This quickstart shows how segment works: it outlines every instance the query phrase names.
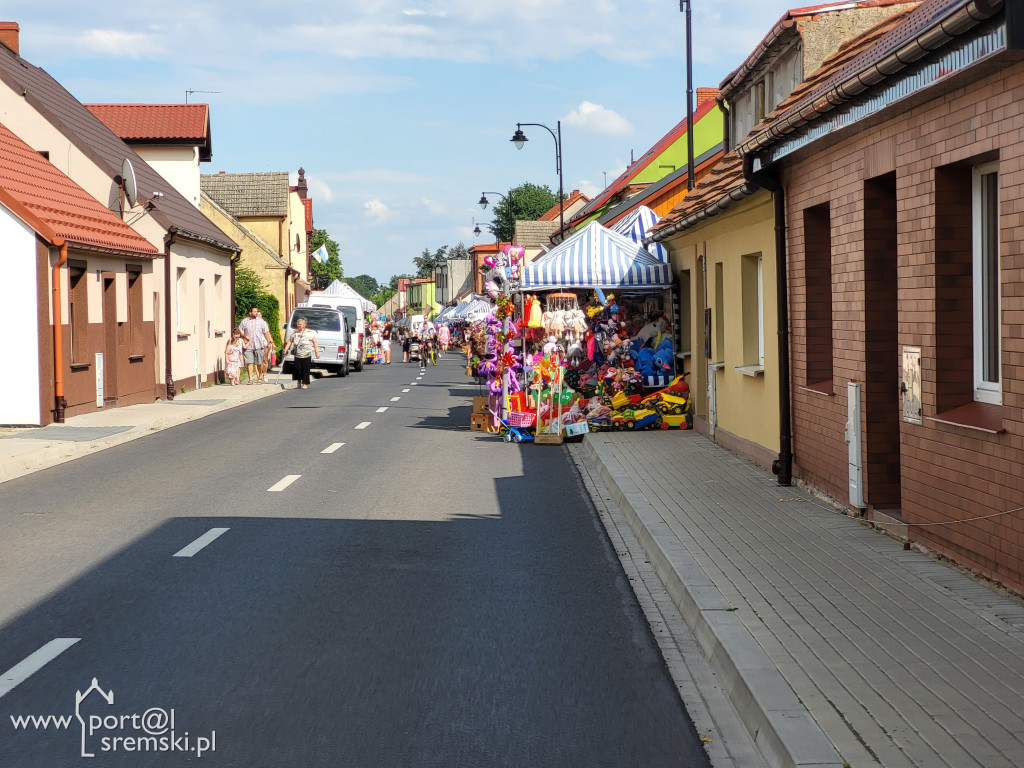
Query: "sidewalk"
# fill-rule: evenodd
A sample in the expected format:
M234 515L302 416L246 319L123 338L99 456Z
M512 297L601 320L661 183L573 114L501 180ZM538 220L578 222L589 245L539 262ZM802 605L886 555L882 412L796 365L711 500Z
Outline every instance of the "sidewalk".
M588 434L582 448L627 519L769 765L775 766L886 767L1011 768L1024 765L1024 603L1004 595L962 573L830 509L796 488L780 488L772 475L693 432Z
M219 385L179 394L171 401L159 400L153 403L112 408L67 418L65 424L53 424L40 428L0 428L0 483L126 442L151 433L197 419L283 391L286 377L281 377L281 384L275 384L276 372L268 373L269 385Z

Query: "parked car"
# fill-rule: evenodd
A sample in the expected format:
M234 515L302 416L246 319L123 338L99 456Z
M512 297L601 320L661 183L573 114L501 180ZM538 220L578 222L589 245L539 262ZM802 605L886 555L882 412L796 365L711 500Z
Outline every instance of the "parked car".
M346 318L352 337L352 348L350 356L354 370L358 372L362 371L365 354L365 335L367 331L363 306L360 299L332 296L314 296L303 306L313 308L331 308L342 312Z
M336 309L317 307L298 307L292 311L289 321L282 326L286 331L285 343L291 338L299 318L305 318L308 328L316 333L320 356L313 359L312 368L335 373L342 377L349 375L352 350L352 336L345 312ZM282 362L282 373L290 373L295 359L290 349Z

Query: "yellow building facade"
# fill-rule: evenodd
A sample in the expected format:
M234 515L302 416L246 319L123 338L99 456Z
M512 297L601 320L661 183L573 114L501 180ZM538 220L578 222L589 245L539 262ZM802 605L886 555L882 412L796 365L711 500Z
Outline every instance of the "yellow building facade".
M773 202L770 194L762 190L661 240L668 249L679 287L681 324L679 331L681 352L689 352L684 360L694 404L695 428L737 453L769 468L778 454L780 441L778 327L776 286L777 282Z

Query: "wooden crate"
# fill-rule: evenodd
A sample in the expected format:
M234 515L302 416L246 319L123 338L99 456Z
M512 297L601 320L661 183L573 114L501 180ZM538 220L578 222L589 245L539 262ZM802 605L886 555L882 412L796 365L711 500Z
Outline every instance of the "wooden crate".
M489 415L488 404L488 396L473 396L473 414L484 414Z
M535 441L537 444L560 445L564 442L562 435L554 433L540 433L535 435Z

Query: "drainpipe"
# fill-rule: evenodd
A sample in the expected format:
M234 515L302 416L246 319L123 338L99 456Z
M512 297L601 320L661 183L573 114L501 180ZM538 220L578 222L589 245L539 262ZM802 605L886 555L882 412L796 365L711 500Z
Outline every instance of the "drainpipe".
M165 308L165 374L166 396L169 401L173 400L176 394L173 376L172 359L172 329L171 294L172 288L171 277L172 273L171 266L171 246L176 238L178 228L172 225L164 239L165 243L164 253L165 269L165 290L164 294Z
M54 379L54 422L59 423L65 423L65 416L66 402L63 389L63 354L62 331L62 300L60 275L61 269L67 262L68 254L66 241L62 238L58 237L53 239L53 244L59 248L60 257L51 268L52 299L53 313Z
M772 465L772 472L777 475L779 486L790 486L792 481L792 438L790 396L789 332L788 323L788 289L786 249L785 204L784 190L779 180L777 171L769 174L764 171L752 172L752 157L748 155L743 157L743 172L745 180L770 192L774 202L777 304L779 372L780 453Z

